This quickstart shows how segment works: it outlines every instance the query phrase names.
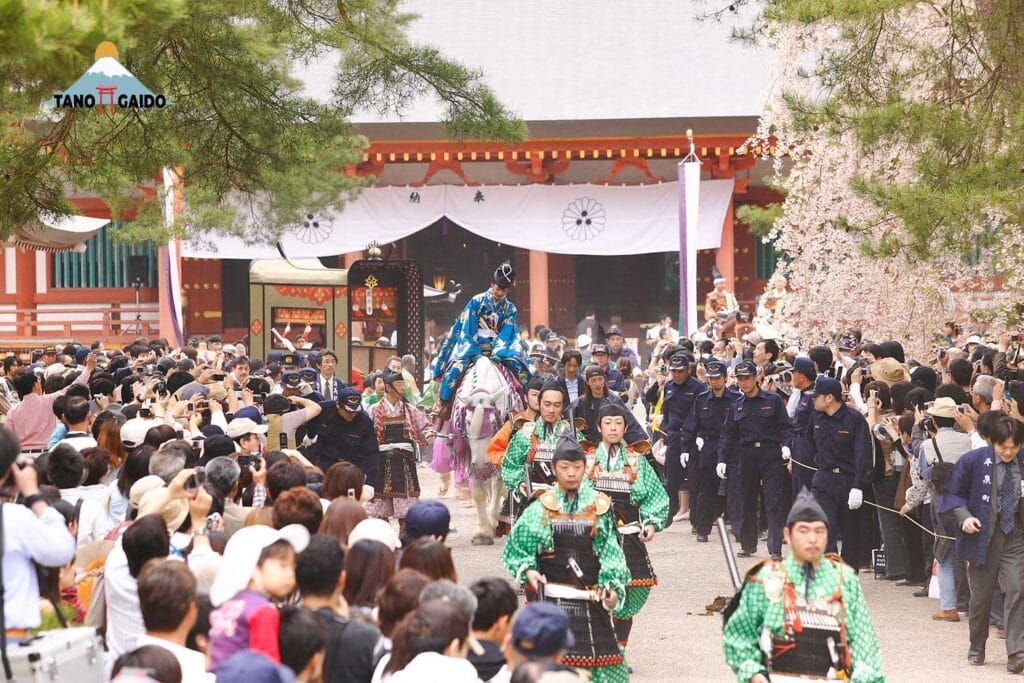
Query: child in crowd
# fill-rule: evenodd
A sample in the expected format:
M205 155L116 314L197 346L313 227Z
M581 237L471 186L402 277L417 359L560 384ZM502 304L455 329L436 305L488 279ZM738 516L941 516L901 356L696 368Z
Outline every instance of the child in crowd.
M285 601L296 589L295 570L297 553L306 548L310 538L307 530L299 525L289 525L280 530L265 526L253 526L241 529L232 536L225 549L223 566L212 586L210 596L215 609L210 618L209 671L216 672L219 666L237 652L248 649L264 654L275 663L280 663L279 640L279 613L272 601Z

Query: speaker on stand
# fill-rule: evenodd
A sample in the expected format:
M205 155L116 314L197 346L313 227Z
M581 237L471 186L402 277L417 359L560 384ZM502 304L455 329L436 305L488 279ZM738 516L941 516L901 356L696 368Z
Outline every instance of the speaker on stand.
M122 330L122 335L133 334L137 336L142 335L142 320L140 296L141 287L148 285L150 280L149 267L149 258L144 255L128 255L128 279L135 292L135 303L136 313L134 321Z

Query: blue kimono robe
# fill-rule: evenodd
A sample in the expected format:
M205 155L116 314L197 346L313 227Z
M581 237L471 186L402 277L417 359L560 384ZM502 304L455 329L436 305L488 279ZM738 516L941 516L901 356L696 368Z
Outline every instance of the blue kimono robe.
M491 348L490 357L505 366L524 386L532 374L532 369L524 356L519 340L517 309L507 297L499 302L495 301L491 291L487 290L471 298L452 326L446 341L433 365L433 376L440 380L440 401L447 402L451 398L460 377L482 355L481 347L488 344Z
M967 534L958 529L956 545L959 559L982 566L986 563L987 549L991 535L991 496L994 473L993 466L998 460L991 445L967 452L958 460L944 482L939 512L951 512L958 507L966 507L981 523L980 532Z

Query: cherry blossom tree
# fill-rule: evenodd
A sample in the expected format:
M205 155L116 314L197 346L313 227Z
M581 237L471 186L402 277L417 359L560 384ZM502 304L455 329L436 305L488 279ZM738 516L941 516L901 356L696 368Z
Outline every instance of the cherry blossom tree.
M780 325L785 336L800 338L803 345L830 338L848 326L860 326L871 339L900 339L917 357L925 360L943 320L962 318L983 305L989 311L981 316L1001 320L1021 291L1024 239L1019 228L1024 207L1021 169L1024 165L1021 71L1006 71L1023 64L1024 28L1008 0L910 2L897 0L816 2L809 0L768 0L749 35L774 49L765 109L753 143L774 151L775 183L786 194L782 207L742 209L739 216L782 252L794 291Z

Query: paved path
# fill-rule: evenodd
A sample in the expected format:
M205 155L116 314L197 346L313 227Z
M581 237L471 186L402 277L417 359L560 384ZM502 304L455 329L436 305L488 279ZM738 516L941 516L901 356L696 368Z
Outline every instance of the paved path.
M658 536L649 547L660 582L635 624L628 652L629 661L635 672L633 680L642 682L715 681L735 680L721 653L721 616L705 614L705 607L717 596L730 596L732 592L719 543L713 535L711 543L698 544L687 523L674 526ZM912 597L912 589L873 579L872 574L861 573L861 579L881 645L884 670L890 683L944 680L995 681L1021 679L1005 672L1006 646L992 634L988 644L988 664L980 669L966 664L967 623L934 622L930 615L939 608L936 600ZM470 545L476 513L450 494L444 500L451 510L456 533L449 538L462 583L486 576L508 577L500 562L501 540L491 547ZM420 469L424 496L436 495L439 480L432 471ZM741 561L741 572L765 555Z

